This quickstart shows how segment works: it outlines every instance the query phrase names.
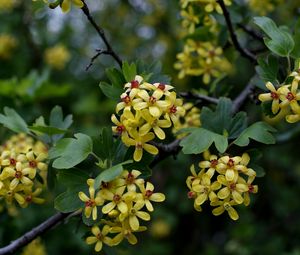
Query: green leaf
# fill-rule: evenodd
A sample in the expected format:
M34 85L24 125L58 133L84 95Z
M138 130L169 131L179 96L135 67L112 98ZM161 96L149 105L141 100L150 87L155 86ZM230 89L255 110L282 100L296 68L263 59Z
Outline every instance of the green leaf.
M246 146L250 143L250 139L252 139L258 142L266 144L275 144L275 137L271 134L277 130L268 124L264 122L256 122L243 131L240 135L233 143L241 147Z
M246 127L246 113L238 113L233 118L232 113L232 101L227 98L220 98L219 102L215 111L212 110L207 107L203 107L201 111L201 119L202 127L215 133L222 135L226 134L230 139L236 138Z
M123 62L122 68L123 74L127 82L129 82L133 80L134 80L135 77L137 73L136 65L133 63L129 65L129 63L127 62Z
M64 119L62 108L59 106L55 106L51 111L50 115L49 124L50 126L55 127L61 129L68 129L71 125L73 122L72 116L71 114L67 115Z
M4 107L4 115L2 114L0 114L0 123L2 124L9 129L15 132L19 133L23 132L24 133L29 133L29 130L26 123L20 115L13 109L6 107Z
M122 173L123 169L123 165L132 163L133 162L132 160L128 160L128 161L123 162L114 166L103 171L95 178L95 182L94 185L95 189L99 189L100 186L102 182L108 182L116 178Z
M263 177L265 176L265 172L264 168L263 168L259 165L252 163L251 162L248 166L248 167L253 169L256 173L256 177Z
M122 73L118 69L114 68L107 68L105 71L107 76L111 82L113 86L113 87L117 88L121 88L121 90L126 82L126 81Z
M290 54L293 50L295 45L295 43L291 34L286 31L286 29L277 27L273 20L267 17L255 17L254 19L254 23L260 27L267 35L270 38L264 38L264 41L267 47L273 52L278 55L282 57L286 57L290 55Z
M203 152L209 148L214 142L215 146L220 153L224 153L226 150L228 146L228 141L226 137L222 135L220 135L216 133L203 128L196 128L191 131L191 133L180 142L180 146L184 147L183 148L182 150L184 154L198 154ZM182 130L184 132L188 132L187 128Z
M293 38L295 42L299 42L300 40L300 17L295 25L294 29L295 31L294 33ZM300 44L298 43L296 43L294 48L291 54L294 58L300 58Z
M62 193L55 198L54 203L54 207L59 211L65 213L67 213L75 211L79 209L83 206L83 202L79 199L78 194L78 190L76 189L70 189L63 193Z
M56 158L53 162L53 167L60 169L67 169L71 168L85 160L92 151L93 147L92 139L88 136L84 134L78 133L74 135L76 139L72 138L65 138L58 141L56 145L52 148L51 148L49 152L49 156L51 159Z
M120 95L125 91L122 88L113 86L105 82L100 82L99 86L100 86L101 89L105 96L109 98L109 99L116 100L116 101L120 100Z
M67 132L67 130L61 129L55 127L47 126L29 126L28 128L33 131L37 131L51 136L57 134L63 134Z
M83 186L87 185L86 182L89 177L89 176L85 171L78 169L73 169L71 170L60 170L57 175L57 177L58 181L62 183L65 186L69 188L75 188L79 186Z
M278 83L277 80L277 75L279 70L278 59L275 57L271 55L270 54L266 60L265 61L263 57L258 58L258 63L259 65L255 67L256 71L260 78L262 80L266 83L267 82Z

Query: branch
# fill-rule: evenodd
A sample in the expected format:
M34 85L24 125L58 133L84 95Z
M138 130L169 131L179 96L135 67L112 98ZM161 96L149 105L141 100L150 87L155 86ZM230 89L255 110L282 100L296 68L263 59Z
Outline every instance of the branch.
M100 49L98 49L96 50L97 54L96 54L91 58L90 62L86 67L86 71L88 71L91 66L92 66L94 61L101 55L111 55L109 54L111 53L106 50Z
M52 216L45 221L22 236L12 242L8 245L2 248L0 248L0 255L13 254L19 249L25 246L38 237L57 225L63 222L65 219L78 215L80 211L75 211L77 212L69 213L58 213Z
M117 55L108 41L108 39L107 39L104 31L101 27L97 25L90 13L90 11L87 5L84 0L81 1L84 3L84 6L81 8L83 12L86 16L88 20L97 32L100 37L103 41L106 47L106 51L105 49L106 54L110 55L113 57L120 67L122 67L122 62L121 58ZM91 59L94 59L90 62L93 62L97 57L101 55L101 54L97 54ZM101 53L103 54L105 53Z
M237 24L238 28L239 27L245 32L252 37L252 38L257 40L264 44L264 42L263 37L259 34L255 32L255 31L248 27L243 24Z
M244 104L249 95L251 94L255 86L255 85L251 80L248 84L240 94L233 100L233 104L232 111L234 113L238 112L239 110Z
M151 143L159 149L159 152L150 165L151 169L153 167L161 161L171 155L175 156L174 157L180 152L181 148L179 145L179 144L181 140L179 139L177 139L172 142L168 144L157 143L153 142Z
M219 100L216 98L211 97L207 96L192 92L182 92L181 91L180 96L187 99L196 99L210 103L217 104L218 104Z
M237 51L239 51L242 56L248 59L252 62L256 62L256 56L254 55L246 49L243 48L238 41L237 36L235 33L231 19L230 14L227 9L223 0L217 0L217 4L218 2L223 12L226 23L231 37L232 42Z

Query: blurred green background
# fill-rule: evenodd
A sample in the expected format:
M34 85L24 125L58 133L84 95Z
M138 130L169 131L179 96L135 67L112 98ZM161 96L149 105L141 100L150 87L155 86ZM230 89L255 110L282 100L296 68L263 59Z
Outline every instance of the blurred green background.
M197 255L232 254L242 255L255 254L274 254L295 255L300 254L300 204L298 196L300 189L299 126L282 123L274 123L281 140L279 144L261 148L264 156L260 163L266 169L266 176L258 179L259 193L253 197L249 208L237 207L241 219L234 223L226 214L216 217L211 214L210 206L204 206L203 212L199 213L193 209L192 201L187 199L187 188L185 182L191 163L200 161L201 157L192 157L179 154L176 161L171 158L160 163L153 170L152 180L158 190L166 194L166 202L156 205L148 231L138 235L139 243L135 246L124 244L113 249L104 250L105 254L133 254L154 255L193 254ZM54 105L61 105L65 113L72 113L74 117L73 130L91 135L98 135L101 127L110 124L110 116L114 111L115 103L105 98L98 86L100 80L106 80L104 69L117 64L108 56L100 56L89 70L85 70L96 49L103 48L102 42L79 9L73 8L69 14L63 14L59 8L52 10L41 2L20 1L11 9L3 8L5 0L0 0L0 35L10 35L10 48L4 48L4 39L0 40L0 110L6 105L15 108L27 121L31 122L41 115L48 116ZM163 72L172 77L172 84L179 91L186 91L192 88L207 89L201 82L201 78L186 78L182 80L177 80L177 72L173 67L177 54L182 48L179 8L178 0L86 0L95 19L104 29L111 43L122 59L129 61L141 60L149 64L155 61L161 61ZM0 215L0 246L3 246L55 213L53 206L54 194L64 189L57 183L53 194L44 194L49 198L47 204L42 206L33 205L25 209L18 209L13 216L4 211ZM42 236L42 241L48 254L93 254L93 247L87 246L82 238L86 230L82 225L79 218L72 218L65 224L61 225ZM218 85L220 91L231 97L235 96L244 86L255 71L244 59L236 58L235 71ZM291 26L299 13L299 4L294 1L286 1L270 14L280 24ZM260 107L250 102L245 109L253 120L262 119ZM242 12L247 13L245 20L249 20L255 13L249 11L243 1L236 1ZM1 126L0 133L1 143L12 134ZM51 62L64 62L65 58L66 64L61 67L52 66ZM64 45L56 52L45 53L57 45Z

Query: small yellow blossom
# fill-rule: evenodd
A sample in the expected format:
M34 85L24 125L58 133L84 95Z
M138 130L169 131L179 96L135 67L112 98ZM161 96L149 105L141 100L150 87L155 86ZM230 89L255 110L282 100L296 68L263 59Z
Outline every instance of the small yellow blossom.
M60 70L64 69L67 63L70 59L70 54L68 50L65 46L61 45L56 45L56 46L46 49L45 53L44 54L45 61L49 66L54 68L55 69Z
M228 198L222 201L211 202L210 205L212 206L216 206L218 207L212 210L213 215L217 216L222 214L223 212L227 211L228 213L228 214L232 220L238 220L239 218L239 216L237 212L233 206L237 204L236 203L234 200L231 200Z
M42 242L40 238L37 238L30 243L24 248L22 254L20 255L47 255L46 249Z
M0 59L9 59L11 56L13 52L17 46L17 42L16 38L11 35L7 34L0 34Z
M95 251L98 252L102 250L103 244L105 244L111 246L113 245L112 240L110 237L107 237L107 233L108 234L110 230L110 226L106 225L104 225L101 231L98 226L93 226L91 230L93 236L90 236L86 238L86 242L88 245L95 244Z

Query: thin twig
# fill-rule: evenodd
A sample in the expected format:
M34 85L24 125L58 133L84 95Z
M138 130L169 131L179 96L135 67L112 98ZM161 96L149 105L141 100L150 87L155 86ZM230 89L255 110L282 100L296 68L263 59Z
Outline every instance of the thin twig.
M39 225L31 230L12 242L8 245L2 248L0 248L0 255L13 254L19 249L25 246L38 237L57 225L61 223L66 219L69 217L71 217L75 216L79 214L79 210L75 212L71 213L58 213L52 216L45 221L43 222Z
M101 55L111 55L109 54L111 53L106 50L100 49L95 51L97 51L97 55L96 53L91 59L89 64L87 65L85 70L88 71L89 69L93 64L96 59Z
M187 99L196 99L210 103L217 104L218 104L219 100L216 98L207 96L192 92L182 92L181 91L180 96Z
M264 41L262 36L250 28L246 26L243 24L237 24L238 28L239 27L245 32L252 37L252 38L257 40L264 44Z
M255 85L251 80L248 84L240 94L233 100L233 104L232 111L234 113L238 112L239 110L243 105L246 101L246 100L253 90L255 86Z
M181 148L179 145L179 144L181 140L179 139L177 139L172 142L168 144L156 143L152 142L152 144L156 146L159 150L159 154L157 154L157 155L151 163L150 165L151 169L153 167L161 161L171 155L175 156L174 157L180 152Z
M227 26L227 27L229 31L232 42L237 51L239 51L242 56L248 59L252 62L256 62L256 56L254 55L246 49L243 48L238 41L237 36L234 30L230 15L230 14L227 9L223 0L217 0L217 2L221 7Z
M88 20L95 29L100 37L103 41L106 47L106 54L110 55L113 57L120 67L122 67L122 62L121 58L117 55L108 41L108 40L106 37L104 30L98 25L97 24L91 15L88 7L84 0L82 1L84 4L84 6L82 8L83 13L85 14ZM98 54L98 55L93 61L99 56L102 54Z

